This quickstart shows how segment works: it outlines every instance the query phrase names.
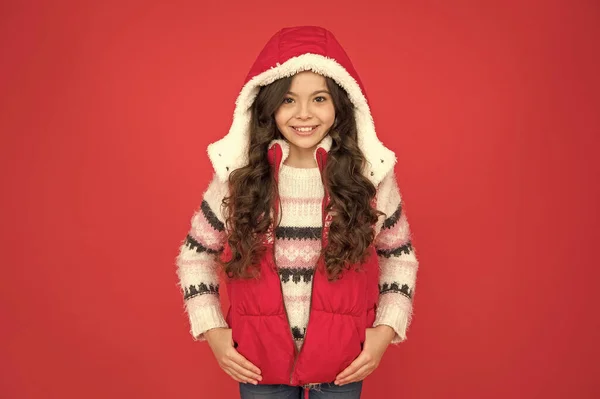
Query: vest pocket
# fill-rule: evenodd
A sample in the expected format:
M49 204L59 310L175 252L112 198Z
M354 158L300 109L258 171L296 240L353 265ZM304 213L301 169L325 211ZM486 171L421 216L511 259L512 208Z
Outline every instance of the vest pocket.
M272 315L249 315L235 314L232 320L232 338L238 352L261 370L263 379L260 384L289 384L291 370L294 359L294 345L285 315L280 314Z
M335 377L356 359L362 350L362 342L360 330L362 323L358 320L365 315L359 316L343 313L335 313L314 309L311 313L303 348L296 365L299 381L303 383L330 382L334 381Z

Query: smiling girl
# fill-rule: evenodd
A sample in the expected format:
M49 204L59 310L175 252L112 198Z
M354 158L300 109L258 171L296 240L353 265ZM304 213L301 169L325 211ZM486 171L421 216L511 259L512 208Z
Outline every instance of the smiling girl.
M418 263L394 170L396 155L378 140L363 85L345 52L331 32L318 26L284 27L269 40L255 62L236 101L233 122L227 136L207 146L214 174L175 261L194 340L207 341L220 367L239 384L241 398L313 397L360 398L363 380L377 368L388 345L403 342L411 320ZM225 317L220 310L219 288L221 278L226 284L230 305Z

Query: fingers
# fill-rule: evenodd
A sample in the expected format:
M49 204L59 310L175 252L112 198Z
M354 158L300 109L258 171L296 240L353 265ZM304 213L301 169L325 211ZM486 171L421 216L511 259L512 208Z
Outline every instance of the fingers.
M248 382L255 385L262 380L262 376L260 374L261 370L243 357L240 353L233 349L228 355L224 365L228 369L226 370L236 381L243 382Z
M336 377L336 381L343 379L352 374L353 374L369 361L368 357L364 355L364 352L361 352L361 354L345 369Z
M239 374L228 367L224 367L223 370L235 380L235 381L243 383L247 383L249 382L255 385L258 383L254 382L251 382L253 381L246 378L245 378Z
M231 365L223 367L223 370L228 374L235 380L239 382L247 383L251 383L252 384L257 385L258 381L257 380L246 376L238 371L239 370L234 363L231 363Z
M254 383L258 381L262 380L262 376L251 371L234 362L230 365L230 368L244 379L249 382Z
M231 359L236 363L245 369L257 375L260 375L261 371L260 369L249 361L242 355L236 350L234 350L231 355Z
M338 385L343 385L362 380L368 376L372 372L374 368L371 364L366 364L361 367L355 372L342 379L336 379L335 383Z

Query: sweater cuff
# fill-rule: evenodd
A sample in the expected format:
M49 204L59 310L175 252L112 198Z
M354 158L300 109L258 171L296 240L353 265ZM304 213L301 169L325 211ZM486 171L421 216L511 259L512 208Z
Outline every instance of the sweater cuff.
M372 327L376 327L379 325L387 325L393 329L396 333L390 344L399 344L407 339L406 335L412 314L412 305L408 300L403 304L392 303L384 304L380 304L377 309L376 318ZM394 294L386 294L390 296Z
M199 306L192 301L197 298L192 298L186 305L190 323L190 333L195 341L205 341L206 339L204 333L209 330L215 328L228 328L228 325L223 315L220 304L203 305Z

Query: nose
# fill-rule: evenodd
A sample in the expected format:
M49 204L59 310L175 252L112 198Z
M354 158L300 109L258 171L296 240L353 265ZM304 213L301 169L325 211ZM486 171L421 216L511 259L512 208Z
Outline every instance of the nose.
M309 110L309 105L304 103L301 103L298 110L297 118L300 119L307 119L311 117L310 108Z

